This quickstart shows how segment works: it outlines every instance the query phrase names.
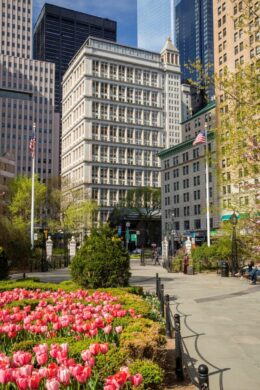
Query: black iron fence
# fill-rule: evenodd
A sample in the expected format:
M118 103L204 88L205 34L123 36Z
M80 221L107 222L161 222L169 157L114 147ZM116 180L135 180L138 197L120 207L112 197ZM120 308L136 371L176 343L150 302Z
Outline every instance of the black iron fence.
M181 335L181 329L180 314L173 314L170 307L170 295L164 295L164 286L161 282L161 278L159 276L156 272L156 294L159 300L160 304L160 311L163 318L165 318L166 324L166 336L170 338L175 337L175 371L176 377L180 380L184 380L184 368L186 368L186 371L192 383L196 387L201 390L209 390L209 376L208 369L207 365L203 364L199 365L198 369L195 368L192 358L191 358L184 342Z

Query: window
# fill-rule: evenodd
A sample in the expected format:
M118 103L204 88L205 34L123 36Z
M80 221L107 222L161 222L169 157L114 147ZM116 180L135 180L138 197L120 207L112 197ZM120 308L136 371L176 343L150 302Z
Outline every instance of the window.
M201 227L201 220L199 219L195 219L194 222L194 228L196 229L200 229Z
M201 211L201 206L199 205L194 205L194 215L199 215Z
M189 230L190 228L190 221L189 220L185 220L184 223L184 230Z

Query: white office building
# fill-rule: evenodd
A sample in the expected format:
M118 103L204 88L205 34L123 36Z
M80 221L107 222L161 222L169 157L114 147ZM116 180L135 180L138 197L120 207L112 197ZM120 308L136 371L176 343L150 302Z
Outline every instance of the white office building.
M145 186L160 187L160 167L158 153L162 148L180 142L180 115L181 111L179 54L169 39L160 54L121 45L104 40L89 37L72 60L63 80L62 151L62 175L64 196L74 189L82 190L82 197L90 196L98 202L100 209L99 220L106 220L110 210L124 198L127 190Z

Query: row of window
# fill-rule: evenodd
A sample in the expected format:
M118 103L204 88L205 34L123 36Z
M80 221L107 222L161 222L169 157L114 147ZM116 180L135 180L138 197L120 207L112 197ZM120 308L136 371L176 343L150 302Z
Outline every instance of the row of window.
M33 63L33 61L31 65L26 64L23 64L23 62L20 63L8 61L8 63L5 59L2 63L4 68L5 67L12 68L16 69L16 68L33 71L37 72L40 71L40 73L46 72L45 73L51 72L49 73L52 74L53 74L53 66L51 67L47 66L43 68L44 67L38 67L40 66L36 65L36 61L34 62L35 64L35 66L32 65ZM14 60L16 60L15 58Z
M141 104L149 106L158 107L158 96L159 96L158 92L151 91L139 89L135 89L130 87L119 86L114 84L102 83L94 81L92 89L93 96L103 99L107 99L136 104Z
M92 61L92 72L94 76L103 77L122 81L126 82L139 84L156 87L158 86L158 76L157 72L152 72L138 68L129 67L127 66L114 64L106 62L96 61Z
M192 228L191 221L189 220L184 220L183 223L183 229L185 230L189 230ZM201 229L201 220L199 219L194 219L193 224L193 228L196 229ZM176 231L180 231L181 230L180 221L175 221L174 224L174 228ZM167 224L166 223L165 230L167 231L171 230L171 226ZM211 217L210 223L211 229L213 226L213 220Z
M192 158L194 159L199 157L200 156L199 152L199 148L197 147L192 150ZM182 162L185 162L189 161L190 157L190 155L188 151L182 154ZM180 161L179 156L175 156L172 161L173 165L174 166L179 165ZM164 161L164 167L165 169L170 168L170 159L168 159ZM173 177L179 177L179 168L177 168L173 170ZM211 143L209 143L208 146L208 150L211 151ZM198 163L196 163L197 164L195 169L194 171L195 173L196 169L198 170L200 169L196 167L198 166L199 167ZM187 172L182 174L187 174L188 172L184 171ZM194 164L196 164L194 163L193 166L195 166ZM187 170L187 168L184 169Z
M100 125L96 124L92 124L92 138L95 140L99 140L113 142L126 143L143 145L150 146L158 146L160 141L159 137L159 133L155 131L146 131L142 130L123 127L111 126L104 125Z

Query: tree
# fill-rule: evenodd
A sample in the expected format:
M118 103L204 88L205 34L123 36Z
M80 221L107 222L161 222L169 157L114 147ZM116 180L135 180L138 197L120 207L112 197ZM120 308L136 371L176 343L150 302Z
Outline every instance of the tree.
M11 216L12 223L18 228L20 228L26 231L29 227L30 223L31 211L31 194L32 182L31 178L24 176L18 176L11 182L10 189L10 203L9 208ZM38 180L36 175L35 182L35 221L39 223L41 216L41 212L45 203L46 193L46 186Z
M108 227L108 225L104 225L99 228L92 229L91 234L86 240L73 259L71 265L71 272L73 280L80 285L84 287L94 288L109 287L127 286L130 277L129 266L129 256L127 251L122 247L121 240L116 236L115 232Z

